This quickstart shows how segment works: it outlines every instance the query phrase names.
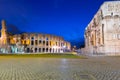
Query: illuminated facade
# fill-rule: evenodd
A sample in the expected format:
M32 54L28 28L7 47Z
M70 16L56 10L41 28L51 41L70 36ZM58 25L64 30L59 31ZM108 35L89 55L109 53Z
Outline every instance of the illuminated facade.
M105 1L93 18L86 28L85 33L85 48L82 49L82 53L86 54L87 55L120 55L120 1L107 1L106 3Z
M63 41L65 40L61 37L56 36L54 35L44 34L28 33L18 34L14 35L7 33L7 31L6 24L4 20L2 20L2 27L1 31L0 44L0 52L3 53L61 53L65 52L70 51L71 47L70 43L66 41Z

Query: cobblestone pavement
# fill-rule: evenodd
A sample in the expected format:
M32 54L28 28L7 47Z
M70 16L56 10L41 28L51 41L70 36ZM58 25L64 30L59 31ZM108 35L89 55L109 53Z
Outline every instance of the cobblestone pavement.
M0 61L0 80L120 80L120 57L90 57L92 58L84 59L56 59L48 58L50 59L44 58L1 58Z

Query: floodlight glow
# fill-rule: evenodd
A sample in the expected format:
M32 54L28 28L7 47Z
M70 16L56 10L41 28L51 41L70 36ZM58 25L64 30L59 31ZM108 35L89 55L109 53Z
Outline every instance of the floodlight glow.
M63 48L66 48L66 46L63 46Z
M59 48L57 46L53 46L52 48Z

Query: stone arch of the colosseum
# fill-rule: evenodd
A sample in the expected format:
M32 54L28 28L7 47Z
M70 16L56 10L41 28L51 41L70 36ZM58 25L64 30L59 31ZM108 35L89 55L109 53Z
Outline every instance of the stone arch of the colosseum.
M50 47L50 52L51 54L52 50Z
M38 49L36 48L35 48L35 52L36 54Z
M30 51L30 48L27 48L27 53L31 52Z
M42 52L41 49L42 48L39 48L39 52Z

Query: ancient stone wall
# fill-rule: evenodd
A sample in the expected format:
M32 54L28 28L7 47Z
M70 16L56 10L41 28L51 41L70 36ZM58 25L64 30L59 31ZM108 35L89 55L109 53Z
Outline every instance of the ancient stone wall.
M87 52L84 54L97 55L120 55L120 7L119 9L120 5L120 1L107 1L109 2L104 2L103 4L93 18L86 28L85 33L85 47L84 51Z

